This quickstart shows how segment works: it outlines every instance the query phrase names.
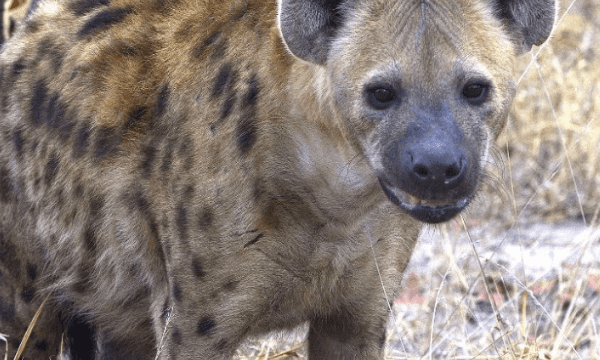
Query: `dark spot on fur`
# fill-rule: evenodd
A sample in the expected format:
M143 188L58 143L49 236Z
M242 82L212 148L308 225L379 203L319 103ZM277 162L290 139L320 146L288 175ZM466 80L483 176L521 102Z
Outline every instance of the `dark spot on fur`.
M114 130L110 128L105 127L101 128L97 131L95 147L94 153L97 158L104 159L113 156L116 152L120 144L122 139L121 135Z
M47 341L43 340L39 341L37 341L34 346L39 350L42 351L46 351L48 347L48 345Z
M177 302L181 301L182 297L182 295L180 287L179 288L178 284L174 284L172 289L173 297Z
M187 210L181 205L177 207L176 212L176 225L179 232L180 238L185 239L187 238Z
M84 187L80 180L79 179L75 181L74 182L74 192L73 190L74 197L79 199L83 197L84 193Z
M3 266L7 268L9 273L15 278L20 278L21 274L21 262L20 262L16 247L7 239L1 231L0 234L0 262Z
M8 302L2 297L0 297L0 319L2 324L4 324L11 325L15 323L16 317L15 310L15 306L13 302Z
M254 76L250 82L249 81L249 86L248 91L244 99L244 106L254 106L258 98L259 93L259 89L258 80Z
M79 157L83 155L86 151L88 146L90 135L92 131L90 125L85 122L79 130L78 129L77 135L75 141L73 154L75 157Z
M25 32L31 34L38 32L40 28L40 22L30 18L23 22ZM41 0L32 0L32 3L31 3L27 13L29 14L31 10L32 8L33 10L33 4L38 2Z
M192 55L197 58L200 57L205 54L205 53L208 49L210 47L218 41L221 36L222 35L220 31L217 31L213 33L192 50Z
M178 345L181 345L182 341L182 336L180 331L178 327L174 326L173 328L172 337L174 343Z
M226 350L228 345L228 343L226 339L220 339L215 345L215 349L220 352L222 352Z
M13 17L9 17L9 27L8 34L9 32L9 37L11 37L13 36L16 29L16 22L14 18Z
M103 208L105 203L104 199L100 196L94 196L90 201L89 207L89 211L90 217L93 221L98 221L100 217L102 209Z
M19 59L13 64L12 71L12 76L16 78L17 77L22 73L25 68L26 67L25 62L23 59Z
M22 292L21 295L21 299L26 303L30 303L33 299L35 295L35 289L31 287L25 287Z
M140 165L140 169L141 169L143 177L149 177L152 173L153 167L155 160L156 156L156 152L157 152L155 147L150 145L145 145L142 150L142 161Z
M13 188L14 186L12 181L8 169L2 165L0 168L0 201L7 203L11 201L13 197Z
M197 329L198 335L205 336L209 335L213 333L215 328L215 322L212 318L206 317L204 317L199 321Z
M199 259L198 258L194 258L192 261L192 271L195 276L199 278L201 278L205 276L206 274Z
M223 285L223 289L226 291L234 291L237 287L239 283L239 281L234 280L230 280Z
M94 229L90 226L88 226L84 232L83 238L83 242L87 251L92 254L96 253L97 246L97 242L96 235Z
M194 185L190 184L186 186L182 193L182 201L187 201L191 200L194 196Z
M46 121L49 126L53 129L57 129L60 125L60 123L64 117L64 112L65 112L63 104L59 100L59 93L54 93L50 98L48 102Z
M125 124L125 131L131 131L139 133L143 133L150 126L149 121L147 118L149 114L149 109L144 106L137 106L132 109L129 113L127 122Z
M56 175L58 171L59 165L59 160L56 154L51 157L46 166L45 170L44 179L46 186L50 186Z
M198 60L203 59L212 49L211 59L214 61L218 60L224 57L226 53L227 49L227 39L223 37L221 31L216 31L203 41L197 46L192 50L192 56Z
M17 153L17 156L21 157L23 153L24 143L22 132L21 130L17 129L18 130L14 130L11 134L12 140L14 144L16 153Z
M167 84L164 84L159 90L157 97L156 106L156 113L157 117L158 117L162 116L165 112L168 105L168 103L170 95L170 89Z
M97 13L91 18L87 20L77 34L78 38L83 38L87 36L96 31L105 29L113 25L115 25L124 20L127 16L133 12L133 9L129 8L111 8Z
M201 19L194 17L190 17L183 21L182 20L181 26L174 32L174 37L177 42L189 43L191 36L198 33L199 24L201 23Z
M27 273L30 280L33 281L36 279L37 275L37 266L34 264L28 264L27 267Z
M80 0L71 4L70 9L75 15L80 16L92 11L96 8L102 6L107 6L110 2L110 0Z
M171 140L169 140L165 149L165 153L163 157L163 161L161 165L161 172L164 173L168 172L170 170L172 163L172 158L173 152L174 142L171 138Z
M244 248L246 248L258 242L258 241L265 235L261 233L256 236L255 237L255 238L244 245Z
M47 109L47 113L45 119L46 122L49 127L54 130L57 130L60 137L63 141L67 139L70 135L74 125L68 118L66 114L66 108L64 104L60 101L58 93L54 93L50 98L48 102Z
M43 123L45 118L46 113L45 104L47 96L47 86L44 80L38 80L34 87L33 95L30 101L30 113L31 119L34 125L39 125Z
M220 96L223 92L225 88L232 76L232 68L230 64L226 63L221 68L217 76L215 77L212 95L214 97Z
M193 156L191 151L193 143L192 139L188 135L182 139L179 148L179 154L180 158L184 159L183 168L184 171L188 171L192 168L193 162Z
M238 125L236 134L237 136L237 143L238 147L242 154L246 154L250 149L254 143L256 139L256 127L255 120L253 114L251 116L247 116L241 119L240 123Z
M137 188L124 196L124 198L127 200L129 207L133 208L142 213L147 213L149 210L149 204L141 188Z
M221 119L224 119L228 117L232 110L236 100L236 96L231 96L224 100L221 111Z
M60 49L50 38L46 38L41 40L37 48L37 58L48 58L50 61L54 73L58 73L62 65L64 60L64 56L65 52Z
M206 230L212 224L214 216L210 208L207 207L203 209L203 210L199 217L198 225L201 230Z

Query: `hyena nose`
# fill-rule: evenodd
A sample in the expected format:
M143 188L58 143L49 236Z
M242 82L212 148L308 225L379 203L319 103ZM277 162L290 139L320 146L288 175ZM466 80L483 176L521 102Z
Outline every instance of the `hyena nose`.
M405 153L402 157L402 166L414 185L433 192L452 190L460 185L464 179L467 171L467 160L463 150L459 146L445 145L439 142L425 142L427 143L415 145L409 149L405 149Z

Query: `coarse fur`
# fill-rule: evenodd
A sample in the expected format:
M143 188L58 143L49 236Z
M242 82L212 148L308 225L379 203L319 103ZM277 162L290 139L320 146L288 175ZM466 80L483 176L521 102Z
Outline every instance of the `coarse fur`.
M314 360L383 359L388 302L392 300L423 224L447 221L466 207L476 192L490 146L503 128L514 93L513 64L517 56L548 39L557 13L554 0L335 0L37 0L0 53L0 332L9 334L9 357L13 356L32 317L44 299L48 299L23 356L27 359L46 359L56 355L64 335L70 359L155 359L229 359L245 336L309 323L309 359Z

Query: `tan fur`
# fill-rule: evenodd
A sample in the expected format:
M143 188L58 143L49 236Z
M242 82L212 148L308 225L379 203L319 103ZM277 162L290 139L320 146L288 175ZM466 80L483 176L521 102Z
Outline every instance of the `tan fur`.
M489 146L503 128L515 88L511 68L522 47L520 41L539 41L537 34L523 36L485 0L360 0L339 2L339 14L308 0L151 1L117 0L41 1L0 53L0 330L11 335L9 358L45 295L51 297L24 356L30 360L57 355L61 336L65 332L72 359L153 359L164 332L160 359L229 359L244 337L310 322L309 359L382 359L389 302L393 299L425 218L432 223L449 219L444 209L458 209L474 196ZM423 179L423 189L405 188L394 179L396 169L406 169L402 145L425 126L430 122L462 139L451 147L469 167L462 184L442 191ZM394 106L384 111L369 108L365 93L375 78L399 92ZM484 103L475 105L462 98L466 81L477 76L491 83L491 91ZM458 171L452 163L446 172L450 183ZM423 210L425 215L411 211L411 206Z

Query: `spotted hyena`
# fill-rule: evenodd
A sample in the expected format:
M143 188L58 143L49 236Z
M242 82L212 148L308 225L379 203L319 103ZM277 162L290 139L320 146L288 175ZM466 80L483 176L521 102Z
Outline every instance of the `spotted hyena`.
M309 322L309 359L382 359L389 306L423 224L447 221L465 208L476 193L490 145L502 129L516 88L512 72L516 56L543 42L550 34L555 16L555 0L223 0L39 0L34 3L13 37L1 47L0 62L0 331L9 335L9 358L13 355L35 311L47 300L23 356L28 359L47 359L57 354L63 335L70 359L155 359L229 359L245 336Z

